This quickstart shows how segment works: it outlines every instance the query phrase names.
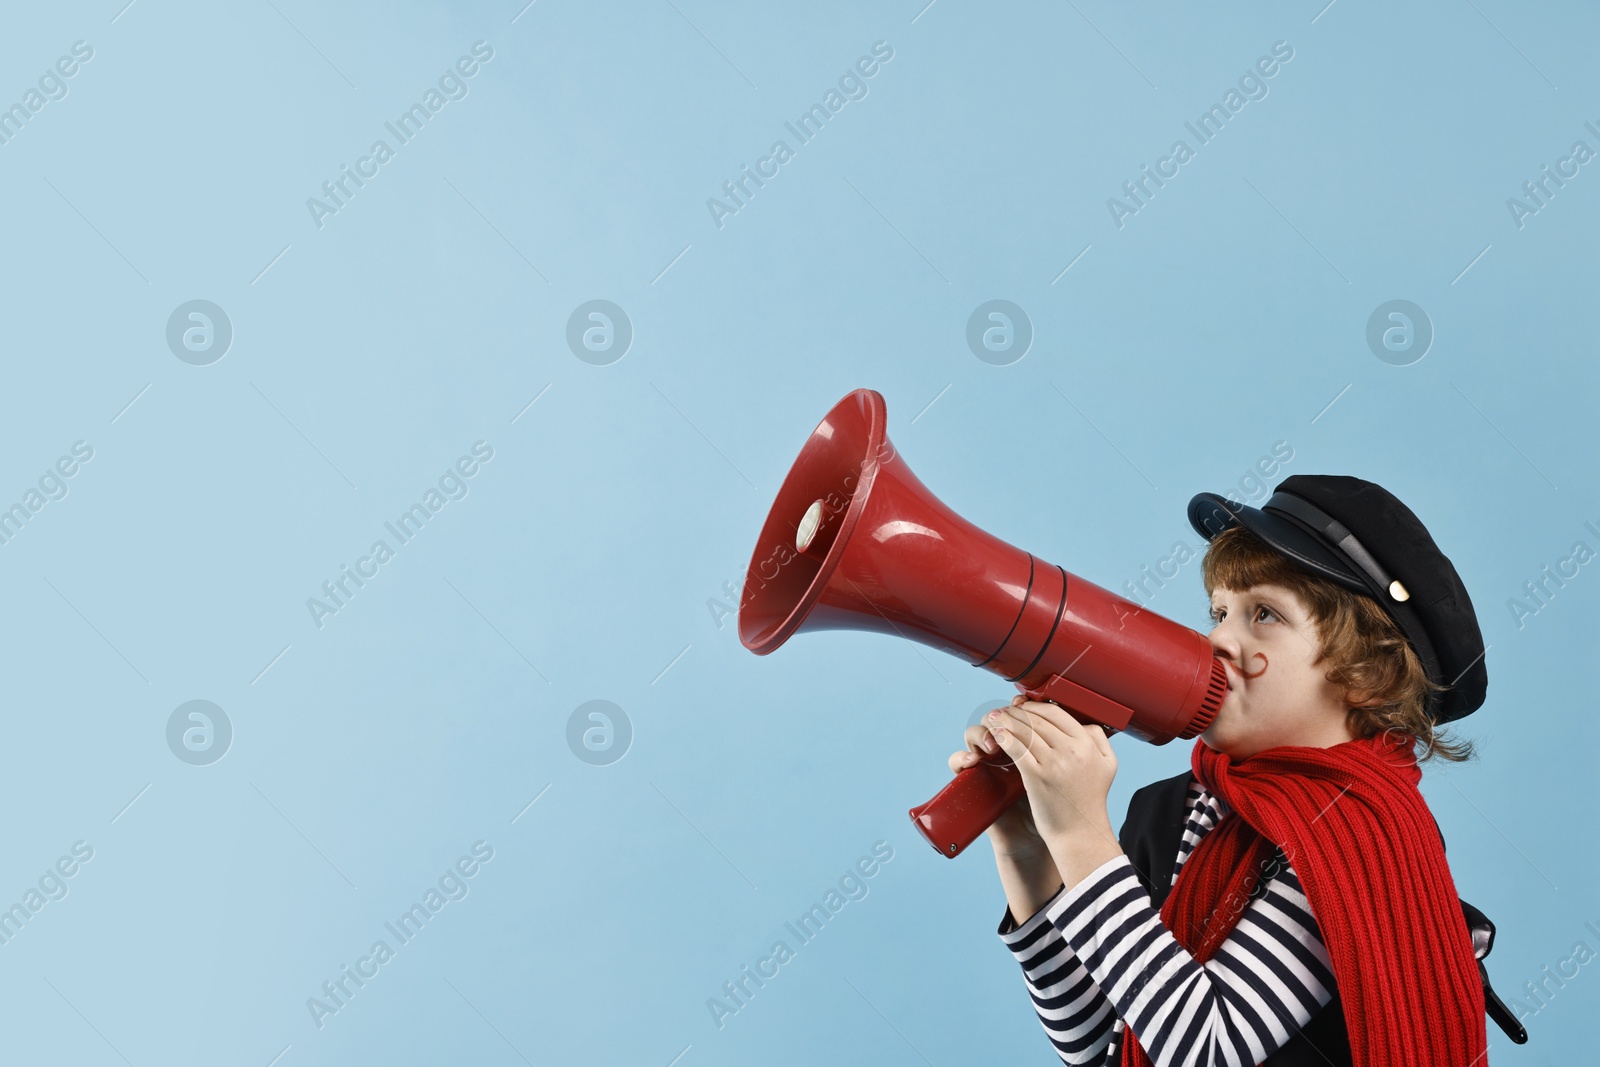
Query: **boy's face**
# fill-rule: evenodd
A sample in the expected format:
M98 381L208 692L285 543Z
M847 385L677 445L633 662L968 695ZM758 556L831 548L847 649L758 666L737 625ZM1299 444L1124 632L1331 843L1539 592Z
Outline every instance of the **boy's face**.
M1208 746L1239 761L1267 748L1285 745L1326 747L1351 739L1343 690L1326 679L1327 665L1318 658L1319 642L1314 621L1296 593L1276 584L1263 584L1241 591L1217 588L1211 596L1211 615L1214 625L1209 637L1216 657L1224 662L1230 686L1211 726L1201 736Z

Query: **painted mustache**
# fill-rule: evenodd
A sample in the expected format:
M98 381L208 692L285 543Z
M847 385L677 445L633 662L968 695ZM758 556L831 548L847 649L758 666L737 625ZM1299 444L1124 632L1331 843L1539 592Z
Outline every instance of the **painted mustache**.
M1270 662L1263 653L1258 652L1253 654L1251 658L1260 658L1262 662L1261 668L1253 673L1246 670L1229 661L1224 661L1227 667L1238 672L1243 678L1252 680L1260 677L1266 673Z

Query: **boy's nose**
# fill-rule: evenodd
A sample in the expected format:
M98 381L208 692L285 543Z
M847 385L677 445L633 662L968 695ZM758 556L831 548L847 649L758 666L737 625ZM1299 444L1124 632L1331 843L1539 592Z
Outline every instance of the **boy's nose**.
M1225 622L1214 627L1207 635L1215 656L1230 659L1236 663L1240 661L1241 651L1237 640Z

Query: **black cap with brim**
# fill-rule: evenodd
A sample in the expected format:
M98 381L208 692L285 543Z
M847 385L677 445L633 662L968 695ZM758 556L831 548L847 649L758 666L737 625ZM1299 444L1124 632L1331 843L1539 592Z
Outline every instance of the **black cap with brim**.
M1376 600L1391 617L1417 653L1430 679L1448 688L1430 698L1427 710L1437 722L1448 722L1471 713L1483 703L1487 683L1484 644L1472 605L1460 577L1414 513L1385 489L1370 482L1342 476L1295 475L1285 480L1259 509L1210 493L1198 494L1188 504L1189 523L1208 542L1228 527L1239 525L1307 571Z
M1319 538L1296 524L1293 520L1235 502L1212 493L1195 495L1187 507L1190 524L1209 541L1224 529L1236 524L1244 527L1268 545L1308 570L1357 592L1370 595L1370 585L1339 555Z

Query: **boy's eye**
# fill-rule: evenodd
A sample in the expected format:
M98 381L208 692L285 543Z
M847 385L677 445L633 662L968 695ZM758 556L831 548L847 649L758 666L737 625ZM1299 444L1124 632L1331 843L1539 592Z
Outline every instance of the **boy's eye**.
M1257 606L1256 617L1256 621L1271 621L1276 619L1277 617L1271 609L1263 605Z

